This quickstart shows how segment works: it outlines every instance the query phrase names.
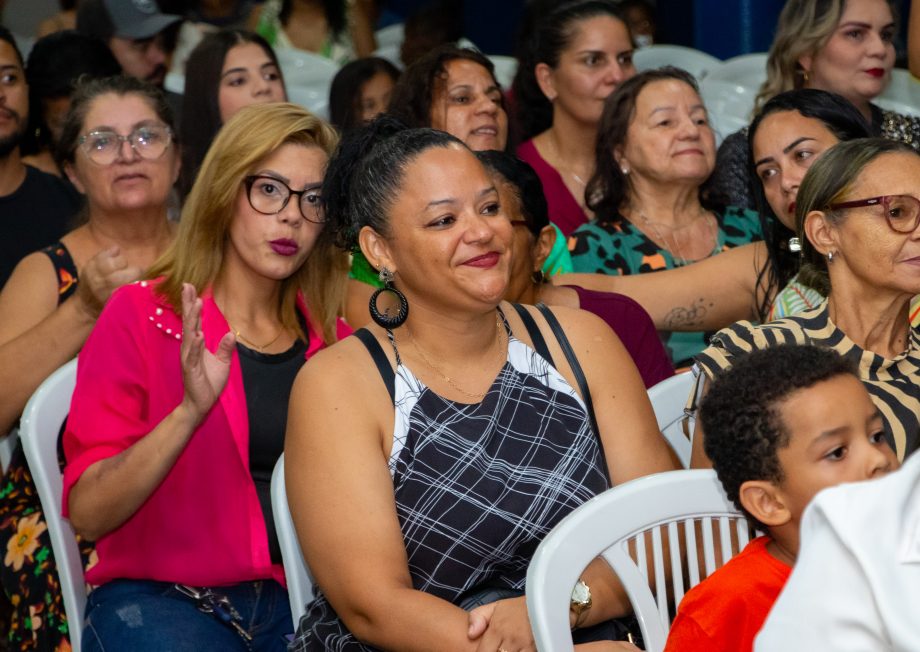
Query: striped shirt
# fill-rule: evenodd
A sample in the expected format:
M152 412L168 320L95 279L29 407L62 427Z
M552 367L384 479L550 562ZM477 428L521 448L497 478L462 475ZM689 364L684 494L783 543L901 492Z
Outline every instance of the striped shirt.
M712 338L711 345L696 358L698 366L710 379L723 370L731 366L733 357L755 350L783 344L813 344L830 347L857 365L859 375L885 422L886 438L901 460L914 451L920 443L920 329L911 327L909 345L906 351L897 357L888 359L859 347L834 325L829 316L828 305L826 300L814 308L784 319L758 326L746 321L742 321L720 331Z

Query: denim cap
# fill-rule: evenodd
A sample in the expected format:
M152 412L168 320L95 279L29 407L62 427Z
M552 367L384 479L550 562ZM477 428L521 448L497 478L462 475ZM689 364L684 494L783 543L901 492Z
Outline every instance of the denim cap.
M117 37L136 40L150 38L156 35L171 25L182 20L181 16L161 13L155 0L103 0L104 6L108 13L114 30L112 35Z

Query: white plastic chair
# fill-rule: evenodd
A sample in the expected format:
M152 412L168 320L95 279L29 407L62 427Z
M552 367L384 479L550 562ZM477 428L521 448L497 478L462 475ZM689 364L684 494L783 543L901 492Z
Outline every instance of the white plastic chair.
M80 652L86 596L82 562L74 531L69 521L62 516L62 476L58 463L58 438L61 427L70 410L71 399L76 381L77 360L75 359L58 369L42 383L27 403L20 424L20 435L26 460L32 475L41 504L57 568L70 635L71 646L75 652Z
M19 439L19 429L14 427L7 435L0 440L0 472L5 473L9 467L12 457Z
M404 66L401 60L401 45L397 44L390 44L379 47L371 54L373 56L385 59L394 65L398 70L403 70Z
M767 53L754 53L734 57L724 61L720 66L711 70L706 79L717 79L734 83L743 86L756 92L766 78L766 69Z
M672 616L684 593L717 568L717 560L723 564L746 545L750 537L748 524L725 496L713 470L681 470L643 477L615 487L592 499L571 513L550 532L537 549L527 573L526 588L527 608L539 652L572 651L572 639L569 623L570 596L585 567L598 556L603 556L623 584L641 628L646 651L653 652L663 651ZM701 533L704 568L699 567L697 532ZM647 560L650 556L653 563L654 589L650 587ZM686 558L673 543L679 540L680 532L685 540ZM671 580L665 580L665 558L670 560ZM646 536L650 532L651 550L647 549ZM635 549L635 561L629 548Z
M684 410L694 382L694 376L692 372L688 371L675 375L660 382L648 389L648 395L657 419L659 429L675 452L684 468L689 468L691 452L691 441L683 431L683 422L686 416ZM695 418L689 417L688 427L691 434L695 423Z
M698 80L704 79L713 70L719 68L722 64L721 60L707 53L691 48L677 45L653 44L653 45L635 50L633 58L636 69L640 72L668 65L679 67L691 73Z
M715 78L711 76L703 80L700 84L700 94L709 115L710 122L717 136L717 145L730 134L748 125L751 119L755 100L756 90L736 83Z
M375 36L377 47L382 48L388 46L395 46L399 49L404 39L404 23L395 23L376 31Z
M501 55L488 55L488 59L493 63L495 76L502 88L506 90L510 88L518 67L518 61L513 57Z
M276 48L276 53L284 78L290 100L308 109L319 117L328 118L328 108L329 92L332 81L339 69L338 65L331 60L314 53L292 48Z
M884 108L912 115L920 115L920 80L914 77L906 69L894 68L891 73L891 81L883 93L874 101Z
M284 455L282 454L275 465L272 476L270 489L273 517L280 546L295 630L305 611L306 604L314 598L312 587L313 579L304 560L287 502L284 469Z

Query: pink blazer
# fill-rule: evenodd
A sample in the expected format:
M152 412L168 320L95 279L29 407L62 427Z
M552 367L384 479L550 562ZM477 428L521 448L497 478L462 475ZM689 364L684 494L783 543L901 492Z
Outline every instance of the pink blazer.
M248 415L239 358L234 349L228 384L167 475L138 511L119 527L96 542L99 562L86 572L87 582L98 585L117 578L143 579L211 586L273 578L284 584L283 567L271 564L266 529L249 466ZM182 399L183 387L179 348L182 334L181 317L153 290L156 283L144 281L120 288L111 297L80 354L76 385L63 442L67 463L64 474L63 512L67 516L69 492L81 475L93 463L122 452L150 432ZM202 327L207 348L213 352L229 327L209 292L203 295ZM321 339L312 332L306 358L325 346ZM341 320L338 325L338 338L346 337L352 330ZM299 300L299 309L307 316L306 306Z

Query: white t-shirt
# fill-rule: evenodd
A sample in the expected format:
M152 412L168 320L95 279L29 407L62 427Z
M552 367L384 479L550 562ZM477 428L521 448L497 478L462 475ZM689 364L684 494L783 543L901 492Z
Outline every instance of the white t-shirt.
M837 652L920 651L920 455L914 455L896 472L882 479L843 485L820 492L806 511L801 525L801 548L791 577L775 604L755 642L755 652L811 652L825 650Z

